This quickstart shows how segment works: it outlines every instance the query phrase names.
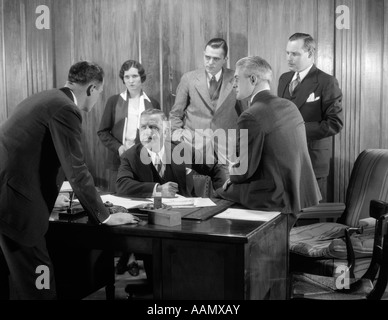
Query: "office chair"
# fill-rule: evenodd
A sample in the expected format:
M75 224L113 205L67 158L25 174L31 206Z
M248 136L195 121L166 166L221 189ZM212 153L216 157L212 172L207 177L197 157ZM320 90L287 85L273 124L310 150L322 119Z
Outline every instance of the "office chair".
M195 173L193 175L194 189L196 196L199 197L208 198L212 196L212 188L213 190L211 178L208 176Z
M335 277L328 277L304 273L296 273L292 275L291 280L292 286L291 299L306 299L329 300L376 300L381 299L387 286L388 276L388 203L381 201L372 200L370 203L370 216L377 220L375 226L373 250L372 258L369 267L363 276L359 279L350 278L348 270L342 269L342 273Z
M374 228L373 219L369 217L369 204L372 199L388 202L388 149L368 149L360 153L356 160L352 170L346 194L344 209L337 222L321 222L292 228L290 232L290 272L303 272L332 277L339 266L349 266L349 257L344 232L346 228L357 228L363 225L363 234L352 234L351 240L354 251L355 259L353 270L355 277L361 277L370 264L373 248ZM326 217L330 216L330 205L322 204L325 208L324 213ZM337 219L340 212L339 207L333 205L333 218L337 213ZM319 210L320 204L312 209L319 217Z

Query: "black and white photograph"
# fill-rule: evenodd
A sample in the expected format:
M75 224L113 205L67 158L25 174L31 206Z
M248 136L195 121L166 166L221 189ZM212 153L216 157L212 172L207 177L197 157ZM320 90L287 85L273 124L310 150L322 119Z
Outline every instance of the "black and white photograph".
M388 300L388 0L0 0L0 300L83 300L126 301L141 319L214 317L249 318L259 300L295 301Z

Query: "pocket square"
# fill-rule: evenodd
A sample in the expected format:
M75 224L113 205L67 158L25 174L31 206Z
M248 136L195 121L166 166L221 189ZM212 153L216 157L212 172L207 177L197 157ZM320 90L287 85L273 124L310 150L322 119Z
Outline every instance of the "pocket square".
M317 101L321 98L319 96L317 97L316 98L314 92L312 92L309 96L306 101L307 103Z
M186 175L189 175L192 171L193 170L187 167L186 168Z

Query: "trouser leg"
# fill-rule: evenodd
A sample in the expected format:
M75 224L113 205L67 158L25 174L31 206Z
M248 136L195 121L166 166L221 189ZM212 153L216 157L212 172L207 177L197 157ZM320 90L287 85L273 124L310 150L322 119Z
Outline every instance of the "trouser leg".
M0 244L10 275L10 282L12 287L12 291L11 299L30 300L45 300L56 299L56 292L53 266L47 250L44 236L34 247L27 247L19 244L4 235L0 234Z
M9 272L5 258L3 254L0 245L0 300L9 300L10 296L9 289Z
M322 200L319 202L327 202L327 177L319 177L321 178L317 178L317 182L322 196Z

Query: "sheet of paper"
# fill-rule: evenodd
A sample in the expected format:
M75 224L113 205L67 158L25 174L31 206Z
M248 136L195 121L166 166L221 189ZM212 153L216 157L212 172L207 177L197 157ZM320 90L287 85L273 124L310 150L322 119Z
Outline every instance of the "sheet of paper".
M141 206L145 204L149 204L151 200L146 199L142 200L134 200L126 198L116 196L112 195L102 195L101 197L103 202L109 201L110 202L114 204L114 205L121 206L128 209L137 207Z
M68 181L64 181L60 189L60 192L69 192L73 191L71 186L69 182Z
M280 214L280 212L261 211L257 210L239 209L228 208L223 212L213 217L216 218L232 219L239 220L260 221L268 221L274 218Z
M215 204L210 198L194 198L194 203L196 207L207 207L216 206L216 202Z

